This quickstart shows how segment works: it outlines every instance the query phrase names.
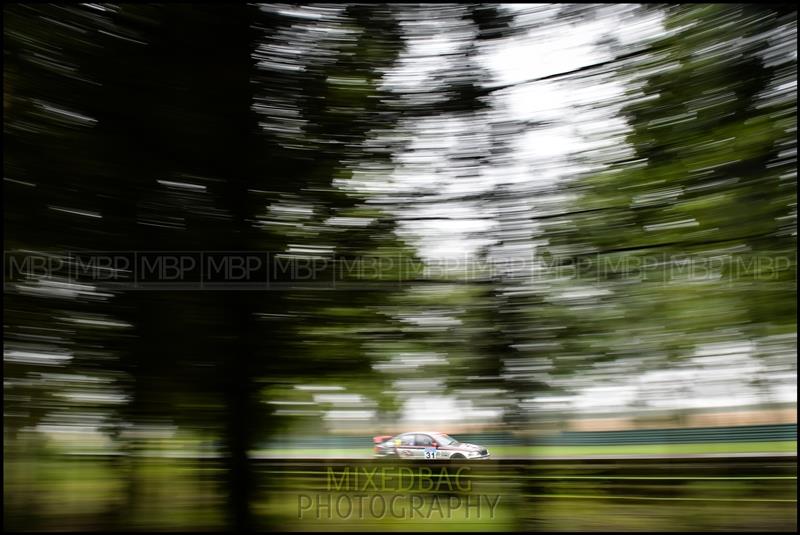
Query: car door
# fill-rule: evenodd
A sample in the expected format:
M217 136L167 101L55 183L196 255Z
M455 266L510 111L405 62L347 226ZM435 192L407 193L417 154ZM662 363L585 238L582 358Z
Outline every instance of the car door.
M394 439L397 455L401 458L412 458L421 457L421 455L417 455L417 448L415 444L415 435L411 432L406 434L400 435Z
M434 440L430 435L424 434L416 434L415 440L415 444L417 447L417 452L416 457L428 460L435 460L438 456L438 452L434 444Z

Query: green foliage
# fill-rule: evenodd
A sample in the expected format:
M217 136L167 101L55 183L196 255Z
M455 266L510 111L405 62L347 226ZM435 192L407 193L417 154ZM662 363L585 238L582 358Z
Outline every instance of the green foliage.
M592 334L596 350L612 354L625 344L623 337L597 342L599 333L639 334L638 350L689 356L698 345L712 341L714 331L724 341L726 329L740 329L746 339L795 330L796 188L793 178L797 100L787 91L779 89L797 61L766 38L788 21L769 9L752 11L733 6L708 6L675 6L667 9L666 28L672 32L652 43L652 54L621 69L630 87L630 102L621 110L631 129L627 140L634 154L569 184L578 194L569 223L556 221L548 225L554 252L556 261L566 259L585 267L584 276L601 284L610 294L567 321ZM759 283L747 274L746 266L757 260L772 267ZM601 303L617 308L618 313L603 319Z

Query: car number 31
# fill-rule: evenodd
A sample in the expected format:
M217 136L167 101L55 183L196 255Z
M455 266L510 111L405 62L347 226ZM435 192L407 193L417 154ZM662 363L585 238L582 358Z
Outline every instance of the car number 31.
M436 459L437 455L437 450L434 448L425 448L424 453L425 460L426 459Z

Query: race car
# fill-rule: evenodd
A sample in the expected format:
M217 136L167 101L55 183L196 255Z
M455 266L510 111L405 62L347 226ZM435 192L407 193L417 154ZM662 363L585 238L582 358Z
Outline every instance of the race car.
M373 437L374 449L374 456L380 458L418 459L439 460L484 460L490 457L487 448L478 445L460 442L444 433L427 431L413 431L394 436L388 435L381 435Z

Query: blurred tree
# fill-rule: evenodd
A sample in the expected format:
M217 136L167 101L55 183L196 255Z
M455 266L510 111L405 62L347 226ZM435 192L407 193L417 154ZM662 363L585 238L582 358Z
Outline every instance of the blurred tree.
M661 355L683 360L702 344L762 339L766 336L794 332L796 320L796 186L794 177L796 96L790 86L797 75L791 42L796 14L776 6L666 6L665 33L652 42L650 52L617 64L617 73L630 87L621 111L630 128L625 140L612 131L619 143L593 155L594 170L569 183L563 192L574 195L573 209L561 217L545 221L549 258L555 265L571 266L575 277L593 285L584 296L558 300L567 307L567 324L579 330L563 339L567 352L592 356L579 365L587 370L604 361L619 359L651 368Z
M346 5L321 15L327 25L339 26L348 37L325 44L324 27L299 70L289 71L259 55L281 31L300 45L304 37L294 11L272 6L224 8L209 5L39 6L17 5L7 9L6 44L6 249L37 251L268 251L299 260L314 258L314 250L329 250L347 259L380 254L398 265L411 253L392 233L392 219L361 206L363 199L334 183L362 166L388 168L392 149L373 150L364 146L374 131L390 129L395 115L385 112L379 79L403 45L390 7ZM6 338L22 357L6 361L7 400L18 409L6 430L79 418L88 407L58 402L62 386L40 373L63 353L75 352L66 370L112 382L128 401L100 422L128 446L128 507L120 512L123 525L139 518L141 486L136 465L139 438L166 424L221 438L227 499L227 525L238 530L255 529L250 509L254 488L248 453L276 424L258 393L265 385L292 383L327 375L350 376L367 383L371 363L361 345L372 333L360 326L370 313L380 331L380 316L367 308L386 299L385 285L339 293L299 290L284 274L284 291L113 290L96 285L78 286L69 278L30 280L45 287L36 294L20 283L4 305L10 321ZM304 125L299 134L286 137L285 116L296 110ZM292 222L291 204L309 206L317 221ZM329 223L335 217L375 222L350 229ZM48 345L29 341L41 330L51 331ZM50 360L26 358L32 344ZM295 59L281 49L277 60L290 63ZM295 102L284 102L290 88L296 88ZM305 245L312 254L290 252Z

